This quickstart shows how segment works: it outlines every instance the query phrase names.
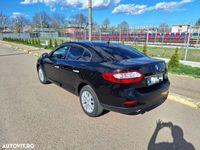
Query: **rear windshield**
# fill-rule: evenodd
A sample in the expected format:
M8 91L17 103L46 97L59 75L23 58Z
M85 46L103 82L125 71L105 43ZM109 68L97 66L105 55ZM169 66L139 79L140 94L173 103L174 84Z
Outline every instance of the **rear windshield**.
M144 57L144 55L142 53L135 49L129 46L127 46L119 44L95 44L95 48L104 58L104 60L111 61L118 61L126 59L130 59L135 58Z

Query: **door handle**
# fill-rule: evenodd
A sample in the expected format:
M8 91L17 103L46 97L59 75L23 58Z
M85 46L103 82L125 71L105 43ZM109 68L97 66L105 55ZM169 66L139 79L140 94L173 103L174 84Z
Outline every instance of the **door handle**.
M58 69L61 67L59 66L55 65L57 66L53 66Z
M78 73L79 73L79 70L77 70L73 69L73 72Z

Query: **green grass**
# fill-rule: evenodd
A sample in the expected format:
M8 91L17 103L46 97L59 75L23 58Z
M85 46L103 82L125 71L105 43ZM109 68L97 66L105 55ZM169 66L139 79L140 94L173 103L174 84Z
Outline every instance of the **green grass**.
M187 75L192 76L196 78L200 78L200 68L196 67L193 67L186 65L181 64L177 67L171 68L170 67L169 72L176 74L183 75Z
M21 39L7 38L3 38L3 41L11 42L15 43L20 44L31 46L37 47L40 48L44 48L50 50L51 50L55 47L53 47L55 43L55 39L57 43L56 45L59 45L63 43L61 42L65 42L70 41L66 38L33 38L29 39L31 42L32 43L27 43L27 39ZM33 44L32 41L33 39L36 40L40 39L38 40L40 40L40 44L36 43ZM43 45L46 44L46 40L49 44L50 41L51 39L52 44L51 44L47 46Z
M149 47L151 46L147 47L147 54L150 56L155 57L170 58L173 54L175 50L175 48L159 47ZM188 53L187 60L192 61L200 62L200 49L191 49L191 47L188 51ZM183 60L185 52L185 49L181 48L179 49L180 59ZM132 46L142 52L143 48L143 46Z
M52 39L53 42L55 39L56 39L59 45L60 44L63 42L66 42L70 40L69 38L61 37L57 38L41 38L40 37L41 43L45 43L45 42L50 40L51 39Z

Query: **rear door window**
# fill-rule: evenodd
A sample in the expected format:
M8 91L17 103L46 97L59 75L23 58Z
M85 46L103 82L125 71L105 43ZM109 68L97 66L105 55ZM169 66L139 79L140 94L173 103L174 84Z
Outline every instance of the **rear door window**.
M83 61L88 62L90 61L92 56L90 52L87 50L83 48L79 47L72 46L69 51L67 56L67 60L72 61Z
M82 56L84 52L84 49L80 47L73 47L75 46L71 47L68 53L67 60L75 61L79 60Z
M91 53L87 50L85 50L82 56L82 57L78 60L83 61L89 62L90 61L92 56L91 57Z

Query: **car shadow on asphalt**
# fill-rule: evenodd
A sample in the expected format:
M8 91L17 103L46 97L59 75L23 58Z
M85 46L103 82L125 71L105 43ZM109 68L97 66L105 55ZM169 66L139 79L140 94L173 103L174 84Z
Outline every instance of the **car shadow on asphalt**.
M148 146L148 150L195 150L194 146L189 142L184 139L184 133L181 127L177 125L175 125L171 122L163 122L160 120L158 120L156 126L155 130L149 142ZM166 127L169 128L171 131L171 135L173 139L173 142L164 142L156 143L156 139L160 130Z

